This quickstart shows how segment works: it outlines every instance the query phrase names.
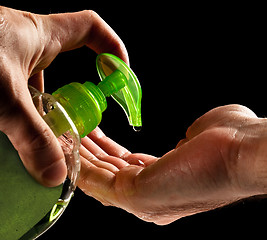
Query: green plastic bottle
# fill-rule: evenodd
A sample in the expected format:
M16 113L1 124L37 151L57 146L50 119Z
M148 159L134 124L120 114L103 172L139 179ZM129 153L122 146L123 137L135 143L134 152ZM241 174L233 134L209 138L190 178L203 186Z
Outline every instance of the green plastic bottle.
M100 122L102 118L102 113L107 107L106 97L112 96L123 108L129 120L129 124L138 129L142 126L141 117L141 99L142 93L139 81L133 72L122 60L111 54L104 53L97 56L96 64L99 75L102 81L97 86L91 82L80 83L74 82L60 88L51 95L42 93L29 86L33 101L37 109L43 118L53 131L55 135L60 143L63 150L68 168L68 177L62 185L54 188L47 188L42 186L33 179L25 169L19 158L18 154L4 133L0 132L0 235L0 239L11 240L20 239L24 240L35 239L52 226L64 211L72 197L75 189L80 169L79 149L80 143L80 138L84 137L92 131Z

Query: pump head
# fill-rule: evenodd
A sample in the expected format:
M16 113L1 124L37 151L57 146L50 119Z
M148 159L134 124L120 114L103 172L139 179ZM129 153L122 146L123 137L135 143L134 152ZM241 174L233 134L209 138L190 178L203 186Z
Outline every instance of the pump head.
M100 122L102 117L102 113L107 107L106 97L112 96L124 110L128 118L129 124L136 128L141 127L142 126L141 113L141 104L142 92L140 84L136 76L130 68L119 58L111 54L104 53L97 56L96 63L97 70L100 77L101 81L97 86L91 82L85 82L84 84L76 83L71 83L62 87L52 94L65 109L76 126L81 137L83 137L90 133Z
M105 91L103 86L105 81L109 82L116 87L114 91L110 91L106 96L109 94L119 103L124 110L129 120L129 124L135 127L142 127L141 114L141 104L142 92L140 84L135 74L122 60L115 56L111 54L104 53L97 56L96 62L98 73L102 81L98 86L104 93Z

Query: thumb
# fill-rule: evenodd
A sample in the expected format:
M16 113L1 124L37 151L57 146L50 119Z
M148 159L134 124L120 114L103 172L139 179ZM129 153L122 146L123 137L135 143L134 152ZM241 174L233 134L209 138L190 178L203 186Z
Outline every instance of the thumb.
M41 117L35 108L28 90L27 85L22 92L21 96L12 109L9 114L5 115L5 119L1 118L1 124L4 128L0 126L7 135L14 146L17 150L24 165L29 172L37 181L46 186L51 187L56 186L62 183L66 177L67 171L64 155L60 145L53 133Z

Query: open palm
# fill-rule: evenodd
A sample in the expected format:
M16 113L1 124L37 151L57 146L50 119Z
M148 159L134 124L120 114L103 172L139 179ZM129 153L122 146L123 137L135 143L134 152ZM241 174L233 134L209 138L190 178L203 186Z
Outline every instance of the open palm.
M177 147L160 158L144 154L133 154L109 138L98 128L83 139L80 151L82 164L81 175L78 185L84 192L100 201L105 205L112 205L122 208L144 220L160 224L167 224L182 217L223 206L242 198L261 193L261 189L255 187L257 183L257 174L252 178L251 170L256 174L257 164L262 164L255 158L255 162L251 164L251 159L245 147L254 148L255 141L251 141L259 128L267 122L257 118L255 114L247 108L237 105L230 105L224 107L216 108L199 118L188 130L185 138L178 143Z

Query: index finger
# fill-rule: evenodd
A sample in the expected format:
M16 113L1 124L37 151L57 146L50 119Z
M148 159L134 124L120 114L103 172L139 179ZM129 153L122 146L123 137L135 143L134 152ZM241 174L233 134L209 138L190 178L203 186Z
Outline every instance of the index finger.
M110 138L105 135L99 127L96 127L88 136L96 145L99 150L97 151L103 151L109 155L123 159L132 153L125 148L114 141Z
M128 64L129 62L127 51L122 41L114 31L98 14L91 10L87 10L79 12L71 13L53 14L43 17L48 19L48 28L50 28L50 36L53 41L57 40L61 48L61 52L71 50L86 45L97 53L101 53L106 52L114 54L120 58Z

